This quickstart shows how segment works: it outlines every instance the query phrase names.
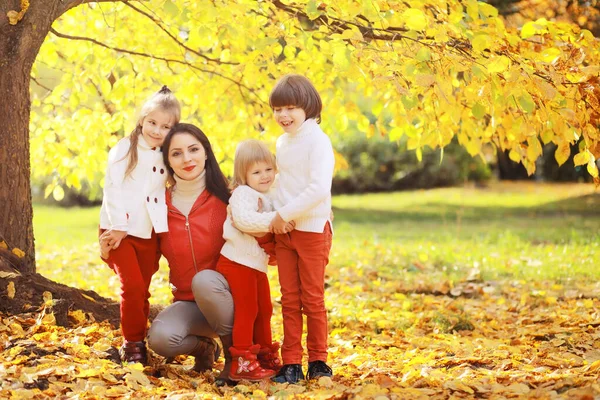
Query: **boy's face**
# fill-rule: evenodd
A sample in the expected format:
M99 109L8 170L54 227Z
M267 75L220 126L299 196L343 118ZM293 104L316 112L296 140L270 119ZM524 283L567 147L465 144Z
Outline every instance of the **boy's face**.
M275 120L283 129L287 133L296 133L297 131L306 119L306 114L304 110L300 107L289 105L288 106L278 107L273 108Z

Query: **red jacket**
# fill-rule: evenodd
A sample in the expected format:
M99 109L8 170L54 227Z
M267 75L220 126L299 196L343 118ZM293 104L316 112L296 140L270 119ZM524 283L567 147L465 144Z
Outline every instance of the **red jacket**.
M171 191L167 189L166 198L168 213L168 223L169 231L158 235L160 250L163 256L167 259L170 268L169 277L175 301L181 300L190 301L194 300L191 288L192 279L197 272L206 269L215 269L224 242L223 235L223 225L227 215L226 204L205 189L196 200L187 218L172 205Z

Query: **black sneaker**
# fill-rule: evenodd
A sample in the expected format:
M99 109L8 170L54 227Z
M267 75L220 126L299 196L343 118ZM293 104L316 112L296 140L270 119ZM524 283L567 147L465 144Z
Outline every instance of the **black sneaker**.
M323 361L318 360L318 361L309 362L308 366L307 377L309 380L314 379L325 376L328 377L332 377L332 369Z
M271 378L272 381L278 383L290 383L295 384L300 380L304 380L305 378L300 364L287 364L282 366L277 375Z

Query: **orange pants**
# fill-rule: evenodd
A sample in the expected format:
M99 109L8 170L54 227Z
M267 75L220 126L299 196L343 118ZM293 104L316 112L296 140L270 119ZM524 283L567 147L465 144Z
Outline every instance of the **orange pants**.
M118 275L121 285L120 302L121 328L125 341L141 341L145 339L149 312L149 301L150 295L149 288L153 274L158 270L160 255L157 237L153 230L151 239L143 239L132 236L126 236L121 242L118 248L110 251L108 259L104 260Z
M262 272L235 262L221 255L217 264L216 271L222 274L226 279L229 285L234 304L233 339L233 346L238 350L247 350L254 344L259 344L262 348L272 345L271 319L273 309L270 294L270 287L267 275Z
M286 234L276 235L276 252L279 278L282 296L281 300L282 306L284 333L283 345L281 351L283 364L301 364L303 351L301 340L303 329L303 313L307 317L307 339L308 361L327 361L327 314L324 302L324 288L325 268L328 263L332 240L332 231L328 222L321 233L306 232L294 230Z

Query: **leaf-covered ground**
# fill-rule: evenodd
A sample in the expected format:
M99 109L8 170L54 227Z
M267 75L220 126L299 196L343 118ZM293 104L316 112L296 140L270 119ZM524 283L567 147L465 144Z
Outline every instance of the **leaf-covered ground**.
M260 398L385 398L559 398L592 399L600 396L600 319L599 250L600 198L589 185L539 185L529 184L495 184L488 188L464 188L335 198L335 234L326 292L330 323L330 359L336 377L297 385L251 384L243 382L234 388L218 389L211 384L215 374L200 375L190 371L192 360L181 356L170 365L156 355L150 368L116 363L116 351L122 340L118 331L92 321L83 313L74 312L69 316L78 327L69 330L56 326L48 309L17 316L0 316L0 397L29 398L102 398L106 397L173 398L213 397ZM34 209L39 271L52 279L115 297L117 281L98 260L95 243L98 209L65 210L39 206ZM169 303L165 265L153 281L153 303ZM274 271L270 272L275 308L273 328L277 340L282 334L277 279Z

